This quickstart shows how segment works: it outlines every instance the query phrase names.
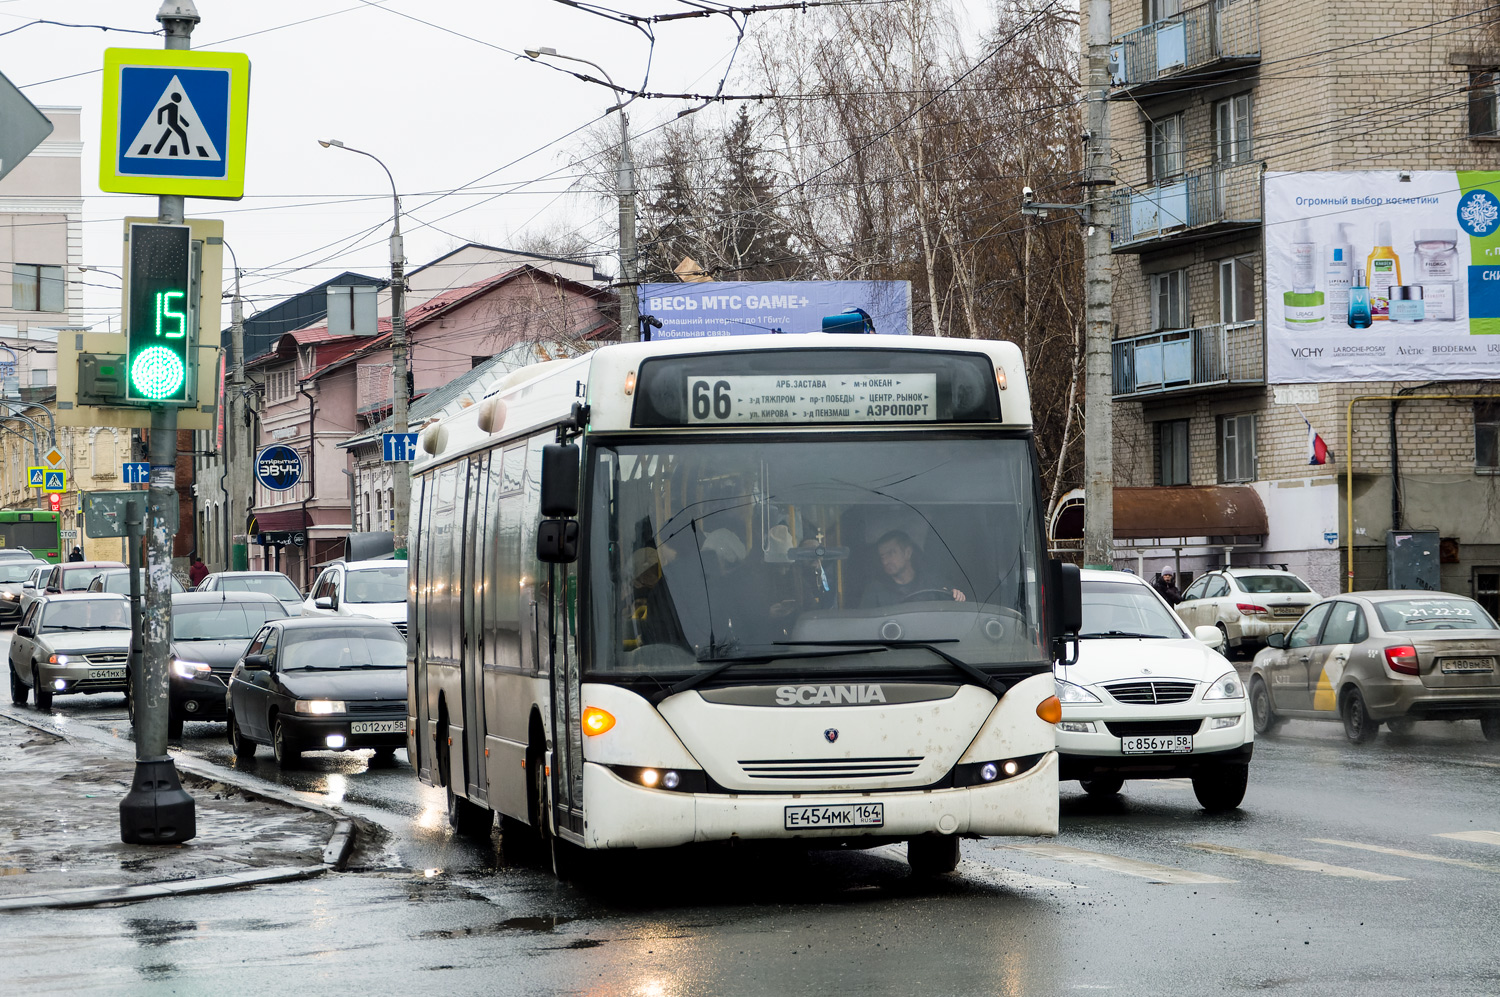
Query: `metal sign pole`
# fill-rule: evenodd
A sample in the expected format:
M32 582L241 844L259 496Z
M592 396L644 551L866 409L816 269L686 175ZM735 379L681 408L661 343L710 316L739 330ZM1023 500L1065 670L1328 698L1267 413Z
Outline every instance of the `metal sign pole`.
M149 446L151 471L147 500L149 518L146 531L147 584L145 590L144 640L135 712L136 769L133 787L121 804L121 838L129 844L177 844L196 836L195 806L192 797L183 790L174 762L167 753L172 614L170 582L173 532L168 514L171 504L176 502L177 407L160 405L152 408ZM187 50L192 29L200 19L191 0L165 0L158 17L165 30L164 48ZM159 198L159 221L164 224L184 224L184 196L164 195Z
M131 648L128 663L129 680L127 694L130 698L132 722L136 705L143 700L140 682L143 674L142 657L144 645L141 579L145 571L142 556L142 547L144 536L144 503L131 500L126 507L126 540L130 573L131 625Z

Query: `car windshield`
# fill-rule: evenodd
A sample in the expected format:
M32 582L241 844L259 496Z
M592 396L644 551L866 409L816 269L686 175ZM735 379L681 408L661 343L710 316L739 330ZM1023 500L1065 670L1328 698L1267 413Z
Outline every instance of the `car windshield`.
M407 597L407 570L404 565L399 567L352 570L347 573L346 590L344 601L350 603L390 603L405 602Z
M92 598L83 600L60 602L48 601L43 610L41 628L43 632L65 631L69 630L130 629L130 614L128 602L121 600Z
M129 569L105 572L102 578L102 591L127 595L130 593L130 580ZM174 576L169 576L169 586L172 593L181 593L186 590ZM141 574L141 591L144 592L146 585L144 570Z
M173 636L175 640L189 641L250 639L266 621L283 618L287 615L279 603L239 603L235 602L187 604L173 601Z
M752 659L768 665L784 644L806 646L786 653L798 673L951 671L953 666L927 648L891 647L888 653L805 653L829 642L945 641L943 652L972 665L1046 665L1041 617L1041 534L1036 513L1032 448L1023 439L863 439L846 436L823 442L724 441L598 447L594 453L591 594L596 653L590 669L621 676L684 675L729 659Z
M300 601L302 597L298 590L287 576L279 574L224 576L217 579L217 590L259 593L271 595L281 601Z
M1234 575L1235 581L1244 592L1251 594L1285 594L1310 593L1310 589L1302 580L1292 575L1282 575L1264 574L1262 575Z
M0 583L20 583L26 580L37 566L36 562L20 561L0 561Z
M358 668L406 668L406 643L401 634L392 627L324 627L283 631L278 668L282 670L334 670Z
M1181 639L1186 635L1169 612L1144 584L1098 580L1089 580L1082 583L1082 619L1081 638L1136 637Z
M1419 598L1376 601L1375 607L1383 628L1389 632L1447 629L1473 629L1492 630L1497 629L1496 623L1478 603L1463 597Z

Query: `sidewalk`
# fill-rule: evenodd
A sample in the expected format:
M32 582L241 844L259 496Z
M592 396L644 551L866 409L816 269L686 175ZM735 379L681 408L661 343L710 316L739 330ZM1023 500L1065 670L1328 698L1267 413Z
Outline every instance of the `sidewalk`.
M288 873L321 871L324 849L336 821L330 816L246 796L236 788L183 774L183 785L195 797L197 836L184 844L172 846L127 845L120 840L119 804L129 786L134 764L0 716L0 858L0 907L19 898L97 887L124 887L225 877L252 880L273 869Z

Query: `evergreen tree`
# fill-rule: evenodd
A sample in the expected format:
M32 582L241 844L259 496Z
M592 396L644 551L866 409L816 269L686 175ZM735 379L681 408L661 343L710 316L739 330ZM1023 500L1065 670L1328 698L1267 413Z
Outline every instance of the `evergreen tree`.
M779 211L773 174L764 164L766 153L755 141L753 123L744 104L721 142L722 156L713 198L713 239L716 275L725 280L767 280L796 278L801 264L794 258L789 229Z

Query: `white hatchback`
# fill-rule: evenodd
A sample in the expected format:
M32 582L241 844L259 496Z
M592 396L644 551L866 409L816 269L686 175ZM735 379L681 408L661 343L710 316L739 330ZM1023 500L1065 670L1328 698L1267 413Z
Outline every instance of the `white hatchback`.
M1149 584L1131 574L1109 571L1082 571L1083 620L1075 663L1056 666L1057 694L1062 703L1062 719L1056 728L1062 780L1077 779L1091 796L1118 794L1126 779L1191 778L1197 800L1207 811L1237 809L1246 791L1253 741L1244 686L1233 666L1217 651L1222 636L1216 627L1199 627L1193 635Z
M302 616L360 616L371 617L393 623L403 635L407 632L407 600L408 566L406 560L386 560L337 562L327 567L314 583L302 605Z

